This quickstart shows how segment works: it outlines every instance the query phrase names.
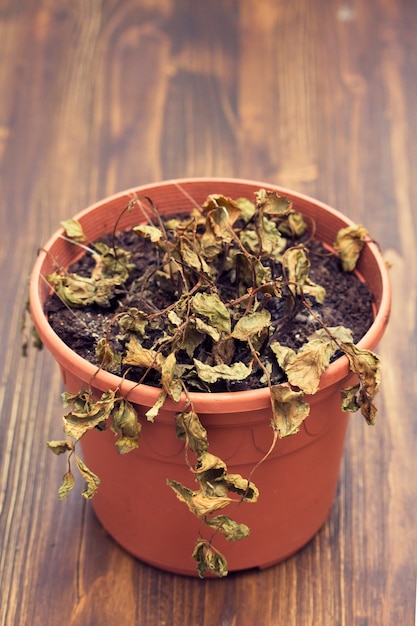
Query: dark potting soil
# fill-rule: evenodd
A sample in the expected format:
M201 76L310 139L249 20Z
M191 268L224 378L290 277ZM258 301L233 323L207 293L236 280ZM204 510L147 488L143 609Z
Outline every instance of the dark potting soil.
M73 350L92 363L98 365L95 351L98 340L107 334L113 349L125 350L117 323L109 324L116 313L132 307L151 313L158 309L162 310L170 304L157 292L152 295L152 304L128 290L136 279L155 265L150 242L139 237L130 230L117 235L114 244L130 251L132 255L131 260L135 267L126 283L108 309L96 305L69 310L54 294L45 306L50 324L59 337ZM312 280L326 289L326 298L321 305L312 300L312 312L319 316L327 327L344 326L352 330L354 341L358 343L373 322L373 297L366 284L362 283L354 273L347 273L342 270L339 258L332 254L317 241L306 241L311 264L309 275ZM283 299L272 297L267 305L275 327L273 340L297 350L302 346L313 332L322 326L300 302L290 313L284 311ZM262 376L262 371L258 366L249 377L241 381L223 381L207 387L206 391L244 390L265 386ZM88 276L94 264L90 254L86 255L70 267L69 271ZM286 377L275 363L271 377L273 384L282 382ZM129 368L126 377L137 382L144 372L139 368ZM204 362L211 349L210 342L199 347L200 353L195 357ZM145 382L149 384L159 386L159 374L151 370ZM279 275L280 265L275 263L272 269L275 278ZM144 347L151 347L157 337L152 335ZM111 246L111 236L100 239ZM234 361L239 361L239 347L234 354ZM126 374L127 367L122 366L118 374ZM273 356L269 362L275 361Z

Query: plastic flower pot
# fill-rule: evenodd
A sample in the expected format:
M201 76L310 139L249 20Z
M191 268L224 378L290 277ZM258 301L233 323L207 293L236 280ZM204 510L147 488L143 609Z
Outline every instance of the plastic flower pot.
M174 573L196 575L196 567L192 555L197 533L211 535L176 497L166 483L168 477L195 489L192 477L185 462L183 442L176 438L174 416L183 406L182 402L167 401L154 423L148 423L144 414L155 402L160 389L145 385L138 386L105 371L101 371L71 350L53 331L44 312L44 305L50 294L50 289L43 277L52 272L58 264L66 268L81 255L79 248L64 240L61 228L48 241L37 258L31 278L30 299L32 319L43 343L59 363L66 390L74 392L90 384L97 394L120 385L122 390L135 405L142 419L143 429L138 449L122 456L115 450L113 434L109 428L104 432L90 431L81 440L82 452L86 463L101 479L99 490L92 500L95 513L108 533L125 549L145 562ZM306 398L312 408L299 433L279 440L273 452L255 471L252 478L260 492L258 503L242 503L230 512L231 517L250 526L249 538L233 543L216 536L216 546L226 555L230 571L256 567L265 568L281 561L296 552L316 534L328 517L335 496L349 414L341 412L340 390L356 382L345 357L341 357L331 365L322 377L319 393ZM111 232L122 211L134 194L149 196L164 215L190 211L194 203L203 203L209 193L219 193L232 197L253 197L253 192L261 188L272 189L292 200L296 210L302 212L308 222L314 221L316 238L331 247L338 229L352 224L351 220L332 208L312 198L264 182L214 178L177 180L140 186L102 200L76 215L89 239L93 241L103 234ZM268 388L230 393L190 393L195 409L208 432L211 452L226 461L229 472L248 477L252 469L269 449L272 441L271 412ZM390 307L390 288L386 266L377 245L370 242L364 246L357 270L358 277L367 283L374 296L374 322L358 345L365 349L375 349L386 328ZM128 228L141 221L136 211L124 213L118 223L118 231Z

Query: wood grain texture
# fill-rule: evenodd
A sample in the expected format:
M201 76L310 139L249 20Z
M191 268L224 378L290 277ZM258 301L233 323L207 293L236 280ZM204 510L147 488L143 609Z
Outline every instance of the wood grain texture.
M0 276L1 280L0 439L0 626L104 626L108 625L147 626L386 626L413 624L417 567L417 385L416 322L417 268L415 260L417 178L414 171L417 160L417 4L408 0L317 0L229 0L206 2L187 0L4 0L0 4ZM38 248L63 219L108 194L152 180L195 175L258 178L306 192L332 204L369 228L392 264L393 308L391 325L379 348L385 367L377 427L367 428L356 415L351 419L335 505L324 528L298 555L273 568L230 575L226 580L194 580L159 571L131 558L108 537L85 502L75 493L63 504L54 496L65 468L46 448L44 441L61 436L60 376L48 353L21 355L21 318L26 298L28 276Z

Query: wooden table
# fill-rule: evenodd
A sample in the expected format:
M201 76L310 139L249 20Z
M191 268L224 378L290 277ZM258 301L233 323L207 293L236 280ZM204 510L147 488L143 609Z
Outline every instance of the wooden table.
M417 4L409 0L291 0L231 0L199 2L188 0L1 0L0 5L1 324L0 519L0 626L137 626L390 626L414 624L417 566L417 440L416 353L417 45ZM318 197L365 224L386 253L391 269L394 302L390 327L380 347L384 372L377 427L367 427L358 415L351 418L337 496L330 517L315 539L296 556L270 569L230 575L227 579L199 581L161 572L132 558L109 538L94 517L90 504L74 493L64 504L55 496L64 469L62 460L52 456L43 442L61 437L61 384L57 368L47 352L21 357L21 318L27 295L28 276L38 249L61 220L106 195L140 183L183 176L235 176L269 181Z

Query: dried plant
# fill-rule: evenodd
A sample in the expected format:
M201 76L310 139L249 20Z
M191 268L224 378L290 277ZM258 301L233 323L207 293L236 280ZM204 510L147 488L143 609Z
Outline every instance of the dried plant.
M358 384L344 391L342 401L343 411L362 411L368 423L374 423L376 410L373 399L379 387L379 361L375 353L357 348L348 327L326 327L315 306L325 301L326 291L309 277L310 261L305 241L306 225L302 215L294 210L290 201L274 192L261 189L255 195L255 201L210 195L204 204L186 215L163 220L150 199L134 198L125 210L133 210L146 201L152 209L152 221L132 228L137 236L151 243L153 263L147 271L133 281L129 288L134 294L131 307L116 312L96 346L98 368L127 375L134 369L138 384L156 380L161 390L156 403L145 415L152 422L168 397L178 402L185 397L182 408L175 416L176 435L185 442L186 459L196 483L193 489L171 479L167 483L183 503L213 531L211 539L198 538L193 554L201 577L208 571L221 576L227 575L227 560L213 545L214 536L220 532L231 542L248 536L248 527L218 512L233 502L257 502L258 491L251 478L229 473L225 461L210 453L206 430L194 408L190 392L232 388L235 381L256 380L270 391L273 441L270 452L278 438L294 435L310 411L304 395L317 393L321 377L336 354L343 353L348 357L350 369L358 375ZM99 478L87 468L76 452L76 443L92 428L102 430L109 426L116 436L116 449L123 455L139 446L141 426L136 410L118 388L106 391L97 399L88 386L77 393L63 393L64 404L69 410L64 418L65 440L47 442L55 454L68 453L68 468L59 491L60 499L66 498L74 483L71 462L73 458L86 483L83 497L92 498L99 487ZM88 242L79 222L71 220L63 223L67 238L88 250L94 261L89 277L60 268L46 278L60 300L73 310L92 304L108 307L119 291L124 288L134 267L128 250L100 242ZM302 308L316 318L318 328L298 351L279 343L280 328ZM368 233L361 225L340 230L334 245L341 258L345 271L353 271ZM154 304L154 293L166 303L162 308ZM118 339L116 348L110 337L115 327Z

